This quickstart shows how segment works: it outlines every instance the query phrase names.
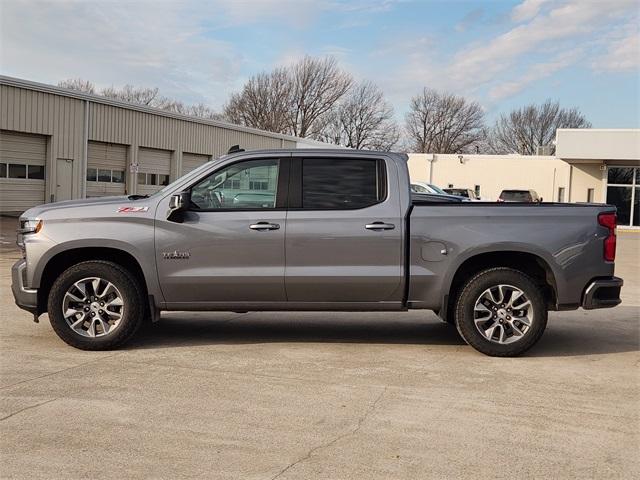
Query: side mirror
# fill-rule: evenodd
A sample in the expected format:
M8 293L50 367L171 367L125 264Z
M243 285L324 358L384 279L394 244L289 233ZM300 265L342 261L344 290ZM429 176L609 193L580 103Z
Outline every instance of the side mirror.
M171 195L169 202L169 210L167 215L167 219L172 221L182 222L181 214L187 210L189 206L191 196L190 191L184 191L177 194Z

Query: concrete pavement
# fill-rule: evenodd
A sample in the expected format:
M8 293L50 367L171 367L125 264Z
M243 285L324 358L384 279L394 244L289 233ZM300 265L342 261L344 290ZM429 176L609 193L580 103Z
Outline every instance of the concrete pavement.
M244 478L256 479L345 478L639 478L638 452L640 448L639 303L632 304L640 286L627 283L625 305L611 310L551 313L547 332L529 355L514 360L485 357L462 343L455 330L428 313L373 314L299 313L171 313L142 333L124 350L112 352L83 352L64 345L54 334L45 315L37 325L13 304L9 287L9 268L16 251L5 248L0 259L0 475L4 478ZM640 235L630 234L629 252L636 252Z

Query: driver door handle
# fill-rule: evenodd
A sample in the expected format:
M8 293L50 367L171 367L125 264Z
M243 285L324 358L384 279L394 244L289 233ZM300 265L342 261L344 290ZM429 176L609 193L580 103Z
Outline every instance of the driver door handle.
M395 225L378 221L370 224L365 225L365 228L369 230L375 230L373 231L382 230L391 230L395 228Z
M278 224L266 222L258 222L254 224L252 224L248 227L253 230L263 231L264 230L278 230L281 226Z

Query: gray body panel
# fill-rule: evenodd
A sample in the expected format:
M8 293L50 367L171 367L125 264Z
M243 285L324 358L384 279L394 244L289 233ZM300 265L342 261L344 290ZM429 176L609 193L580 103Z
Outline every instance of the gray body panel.
M614 263L602 261L602 248L607 229L597 224L597 214L616 209L605 205L463 203L411 202L406 155L342 150L281 150L248 152L222 157L189 173L150 198L129 200L126 196L46 204L27 211L22 217L44 219L44 227L38 235L25 235L26 269L16 292L38 290L45 266L57 255L81 248L110 248L125 251L137 261L143 273L149 294L159 310L397 310L409 308L441 309L456 271L468 259L487 252L526 252L541 258L552 272L559 306L577 307L590 280L613 276ZM205 176L235 161L271 157L286 158L295 157L377 158L386 164L387 197L383 202L363 209L314 211L286 209L255 211L186 212L181 223L167 220L170 196L187 188ZM261 220L279 224L281 228L271 231L252 231L248 226ZM366 230L364 225L378 221L395 225L392 230ZM170 252L189 253L188 258L164 258ZM122 207L135 207L138 211L118 211Z

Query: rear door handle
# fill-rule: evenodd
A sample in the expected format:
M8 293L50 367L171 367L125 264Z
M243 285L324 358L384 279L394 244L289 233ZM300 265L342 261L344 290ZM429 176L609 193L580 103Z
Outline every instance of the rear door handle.
M365 228L369 230L375 230L373 231L382 230L391 230L395 228L395 225L378 221L379 222L374 222L370 224L365 225Z
M252 224L248 227L253 230L263 231L264 230L278 230L281 226L278 224L266 222L258 222L254 224Z

